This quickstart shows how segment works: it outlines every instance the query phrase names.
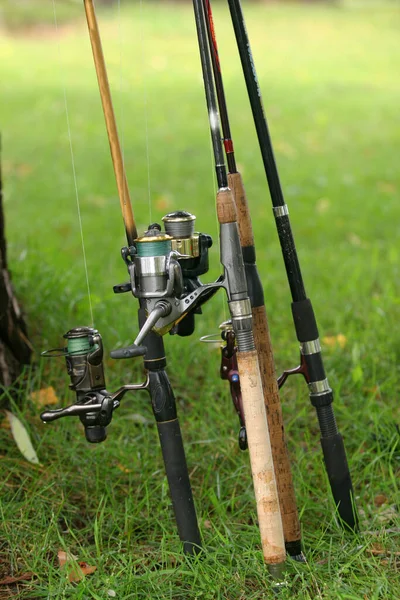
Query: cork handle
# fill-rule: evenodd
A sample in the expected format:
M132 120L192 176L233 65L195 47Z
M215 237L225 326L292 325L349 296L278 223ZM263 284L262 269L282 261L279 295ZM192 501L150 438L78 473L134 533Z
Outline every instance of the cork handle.
M265 306L252 308L254 338L258 357L265 403L277 484L283 523L285 542L296 542L301 539L301 533L289 456L285 437L283 417L276 375L272 348Z
M232 192L230 188L225 188L219 190L217 194L216 201L217 216L220 224L223 224L235 222L237 219L237 215L234 197Z
M285 541L290 543L297 542L301 539L301 533L289 456L285 438L283 416L278 387L268 323L265 305L252 308L253 322L253 333L258 357L265 403L273 457L283 525ZM240 173L230 173L228 177L229 186L233 192L237 211L240 239L242 248L254 247L254 238L251 219L246 194Z
M236 206L240 238L242 247L254 246L254 239L249 209L246 195L241 175L241 173L228 173L228 184L233 193Z
M280 509L267 421L257 356L256 350L247 352L238 352L237 357L248 443L259 525L264 559L269 564L276 564L283 563L286 555Z

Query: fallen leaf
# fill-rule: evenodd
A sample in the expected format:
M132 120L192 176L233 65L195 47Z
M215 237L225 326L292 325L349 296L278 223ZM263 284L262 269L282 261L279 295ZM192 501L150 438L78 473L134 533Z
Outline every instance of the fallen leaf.
M171 204L171 200L169 196L165 195L161 195L156 198L154 203L157 209L157 210L164 211L168 209L169 208Z
M60 569L61 568L69 561L74 561L78 559L78 557L62 550L59 550L57 555L58 557Z
M211 522L210 520L205 520L203 523L204 528L209 529L213 528L212 527Z
M281 154L286 157L291 158L296 156L297 152L295 148L290 144L285 141L281 140L276 142L276 146L277 152Z
M119 463L116 465L119 470L125 473L131 473L132 471L132 470Z
M346 345L347 341L347 337L340 333L338 335L334 336L326 336L322 338L322 340L323 344L329 347L333 347L338 346L343 349Z
M367 551L371 554L375 556L396 556L394 557L400 556L400 552L396 551L392 551L385 548L382 544L378 543L373 543L368 549L367 547Z
M1 429L10 430L11 428L11 427L10 423L8 419L3 419L1 422L0 427Z
M75 581L75 582L79 581L85 577L87 575L89 575L93 573L98 569L96 568L98 567L89 565L85 562L82 561L77 564L79 570L75 572L71 571L69 574L69 581L71 582Z
M25 163L21 163L16 166L16 172L19 177L26 177L26 176L31 174L33 169L32 165Z
M374 502L375 506L379 507L388 502L388 498L384 495L383 494L379 494L374 498Z
M387 506L381 510L377 516L377 520L382 523L386 523L394 521L398 518L398 513L394 504L390 506Z
M348 236L348 240L350 244L356 247L358 247L362 246L362 241L358 235L353 232L350 232Z
M0 585L8 585L16 583L22 581L30 580L35 576L32 572L28 572L18 576L10 576L3 578L5 579L0 580Z
M326 213L329 209L331 204L329 198L323 197L318 200L316 204L316 210L319 214L323 214Z
M77 562L77 557L67 552L61 550L58 551L58 555L59 565L61 569L65 568L67 572L69 582L78 582L82 580L85 576L91 574L97 570L97 567L88 565L87 563L83 561Z
M367 550L369 553L375 556L384 555L386 554L386 550L385 549L382 545L378 543L375 543L371 545Z
M55 392L54 388L50 386L31 393L31 398L34 403L37 407L41 407L49 405L54 405L59 404L59 400Z
M379 181L381 182L377 182L377 186L378 190L382 192L387 194L392 195L396 193L396 187L393 183L384 181Z
M6 410L6 414L11 427L11 431L17 446L20 451L25 458L30 462L34 464L40 464L37 456L32 444L28 433L21 421L12 413Z
M381 398L381 394L379 386L374 386L370 387L367 386L363 387L363 391L367 392L367 393L371 394L376 398Z

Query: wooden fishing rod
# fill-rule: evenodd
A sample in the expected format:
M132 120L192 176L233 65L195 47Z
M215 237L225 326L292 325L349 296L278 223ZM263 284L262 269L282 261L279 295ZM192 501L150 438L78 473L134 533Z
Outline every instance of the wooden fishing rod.
M129 190L125 171L124 164L118 133L106 68L99 30L93 0L84 0L84 5L97 78L109 142L121 209L125 227L128 245L132 246L137 235L137 231L133 213Z
M203 0L203 4L206 21L209 47L223 135L223 140L228 167L228 182L233 194L237 210L240 239L249 294L252 306L253 332L260 368L273 458L281 511L286 549L289 555L300 560L304 560L301 547L301 533L289 456L285 436L282 410L265 305L263 288L256 265L256 252L251 217L242 178L237 168L223 81L211 5L210 0Z

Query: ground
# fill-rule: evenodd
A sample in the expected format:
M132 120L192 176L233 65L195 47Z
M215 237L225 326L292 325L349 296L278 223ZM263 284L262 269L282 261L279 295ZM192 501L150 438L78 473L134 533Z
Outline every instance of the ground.
M317 314L329 380L335 392L336 418L345 440L362 527L357 536L343 533L337 523L323 467L316 417L302 380L289 382L281 394L308 564L289 564L288 586L281 598L358 600L393 599L400 597L398 486L400 452L396 425L399 421L399 208L398 129L399 81L398 7L393 4L253 5L243 3L278 164L307 289ZM63 362L38 360L27 378L27 391L20 414L30 433L42 465L30 465L20 455L7 428L0 428L2 576L33 573L35 577L12 587L0 586L0 597L102 599L116 594L116 598L273 598L261 555L247 454L237 449L238 428L226 385L218 379L219 349L198 343L199 336L215 332L227 314L221 294L205 310L191 339L166 338L169 374L176 393L194 493L206 554L194 562L182 557L175 529L157 438L147 397L139 394L123 401L103 445L89 447L77 422L67 419L44 427L32 391L53 386L61 403L72 402ZM30 332L37 352L61 345L64 331L92 321L77 208L78 195L94 323L102 333L106 350L132 342L136 333L136 301L128 295L114 296L111 286L127 279L120 251L124 236L87 33L79 4L71 5L72 21L59 12L58 30L53 26L53 7L48 3L46 27L3 30L0 39L0 104L9 259L15 287L27 314ZM172 210L187 209L198 215L197 228L217 238L212 160L191 5L134 3L101 15L100 22L138 230ZM298 349L291 320L290 297L250 113L226 7L217 5L215 19L236 152L249 196L278 372L297 363ZM70 584L56 561L61 548L98 569L78 584ZM106 358L107 382L110 389L143 379L140 363L117 363ZM213 248L209 281L219 273L217 242Z

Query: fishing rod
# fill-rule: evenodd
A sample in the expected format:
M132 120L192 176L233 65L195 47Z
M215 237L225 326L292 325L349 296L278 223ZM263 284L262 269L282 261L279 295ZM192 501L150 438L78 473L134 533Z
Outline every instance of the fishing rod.
M177 251L172 249L173 236L162 232L159 224L151 224L143 236L138 237L132 210L102 48L94 6L92 0L84 0L84 4L116 179L128 245L121 250L131 278L129 283L114 286L114 293L132 292L139 301L138 313L140 332L136 339L137 344L125 349L116 350L110 354L116 359L143 356L147 377L145 383L124 386L113 394L106 390L103 366L103 346L99 331L86 327L74 328L65 334L67 348L45 352L45 356L64 355L71 380L70 389L76 392L77 403L67 408L42 413L41 420L48 422L67 416L78 416L85 427L86 440L94 443L104 441L106 437L106 427L111 421L113 412L119 405L122 398L127 391L145 390L149 393L156 422L178 531L185 553L192 554L197 553L201 547L201 541L177 412L174 394L165 370L166 362L162 331L153 329L153 325L163 317L168 323L164 325L167 332L174 324L174 320L167 321L173 306L164 299L167 295L180 296L183 288L182 270L176 259ZM186 256L186 277L195 289L198 275L208 268L207 256L198 257L200 250L206 254L210 245L210 236L197 236L194 243L191 234L195 217L188 213L168 215L164 218L173 232L178 228L188 253L196 241L197 257Z
M339 517L344 527L353 530L357 527L357 518L354 501L353 489L342 436L339 432L332 407L333 393L327 379L322 357L318 329L311 301L306 294L290 222L288 208L284 199L262 101L262 98L241 5L239 0L228 0L229 7L247 89L272 202L274 216L292 298L292 311L294 324L301 351L301 363L298 368L286 371L281 375L279 382L281 386L290 374L302 374L308 384L310 401L316 409L321 435L320 439L327 473Z
M301 533L289 456L285 436L282 410L265 305L263 288L256 264L256 252L251 218L246 194L241 175L238 171L237 167L223 82L221 67L210 0L203 0L203 8L206 20L208 44L223 136L223 141L228 168L228 183L233 193L237 210L240 239L248 289L252 307L253 331L260 367L268 423L283 525L286 550L290 556L298 560L304 560L301 547ZM229 373L235 371L235 358L232 345L232 334L228 333L227 346L222 350L222 361L226 363L226 370L222 364L221 375L225 378L233 377ZM238 382L233 382L232 396L235 404ZM241 419L241 433L245 426Z
M228 180L222 147L218 111L207 41L207 30L202 0L193 0L194 11L203 77L218 188L216 200L217 214L220 227L220 258L227 284L225 288L227 294L232 326L235 335L237 346L236 358L241 385L241 398L246 426L246 434L249 451L263 555L271 575L278 580L282 578L286 555L284 542L283 529L269 433L256 347L254 343L251 303L248 295L246 277L240 242L236 208L233 195L228 186Z

